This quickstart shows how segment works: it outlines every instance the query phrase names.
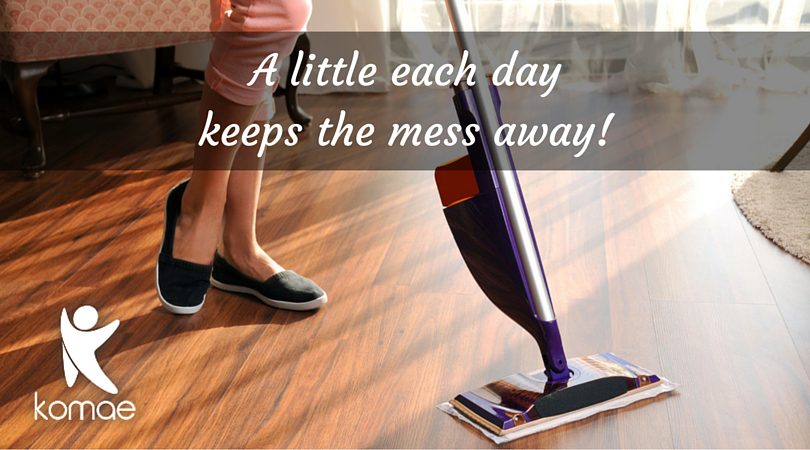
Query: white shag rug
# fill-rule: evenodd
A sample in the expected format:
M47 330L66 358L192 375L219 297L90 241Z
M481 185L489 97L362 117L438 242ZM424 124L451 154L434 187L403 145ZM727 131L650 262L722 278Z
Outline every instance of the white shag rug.
M810 146L804 148L785 171L781 173L774 173L766 171L742 172L735 174L732 190L735 202L749 222L777 245L789 253L810 264Z

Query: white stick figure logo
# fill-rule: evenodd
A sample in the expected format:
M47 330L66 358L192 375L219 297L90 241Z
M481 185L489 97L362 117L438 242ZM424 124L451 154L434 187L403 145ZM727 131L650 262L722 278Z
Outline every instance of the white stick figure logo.
M73 386L80 371L89 381L110 394L118 394L118 389L100 367L95 354L96 350L113 334L120 324L118 319L99 329L91 330L98 322L98 314L95 308L87 304L78 308L73 315L73 325L69 320L67 312L63 307L61 317L62 353L65 376L68 388Z

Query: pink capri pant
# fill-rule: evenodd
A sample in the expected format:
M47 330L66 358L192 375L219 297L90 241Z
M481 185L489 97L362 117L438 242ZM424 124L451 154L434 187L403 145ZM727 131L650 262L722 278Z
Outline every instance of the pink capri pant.
M251 86L246 86L253 76L253 72L269 54L277 53L279 64L291 53L299 33L305 30L312 9L311 0L212 0L212 30L217 31L205 75L206 83L216 92L234 103L251 106L258 105L253 121L266 121L273 117L274 111L272 92L276 84L272 87L267 86L263 77Z

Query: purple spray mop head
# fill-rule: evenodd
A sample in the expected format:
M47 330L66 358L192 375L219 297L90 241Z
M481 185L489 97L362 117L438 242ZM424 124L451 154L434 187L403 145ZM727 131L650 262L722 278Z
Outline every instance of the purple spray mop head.
M673 390L676 386L668 380L661 378L610 353L603 353L586 357L568 359L568 365L572 373L570 380L562 384L549 383L543 371L526 374L518 373L457 396L448 403L440 405L441 409L466 421L475 426L496 442L504 442L585 418L601 412L622 407L634 402Z
M437 168L436 180L448 224L463 258L475 280L490 300L503 312L532 335L540 348L545 371L528 374L517 374L457 396L449 403L439 406L445 411L471 423L497 442L510 440L615 408L674 389L675 385L610 353L604 353L583 358L566 359L557 323L551 309L551 317L542 318L529 282L524 262L527 253L519 251L512 218L499 180L492 164L493 159L486 139L480 136L467 148L469 155ZM476 98L470 89L458 89L455 98L456 109L463 127L482 119ZM550 307L550 298L519 183L515 180L519 212L525 215L529 237L529 257L536 257L539 273L535 280ZM491 88L490 92L497 111L501 105L496 88ZM514 169L506 148L509 165Z

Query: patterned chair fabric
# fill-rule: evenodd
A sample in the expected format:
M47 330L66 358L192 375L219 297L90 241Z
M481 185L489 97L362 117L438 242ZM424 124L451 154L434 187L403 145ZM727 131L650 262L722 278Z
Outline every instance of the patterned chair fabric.
M42 61L92 55L116 53L142 49L176 45L210 39L212 0L2 0L0 4L0 59L16 62ZM215 7L219 8L219 0L215 0Z

